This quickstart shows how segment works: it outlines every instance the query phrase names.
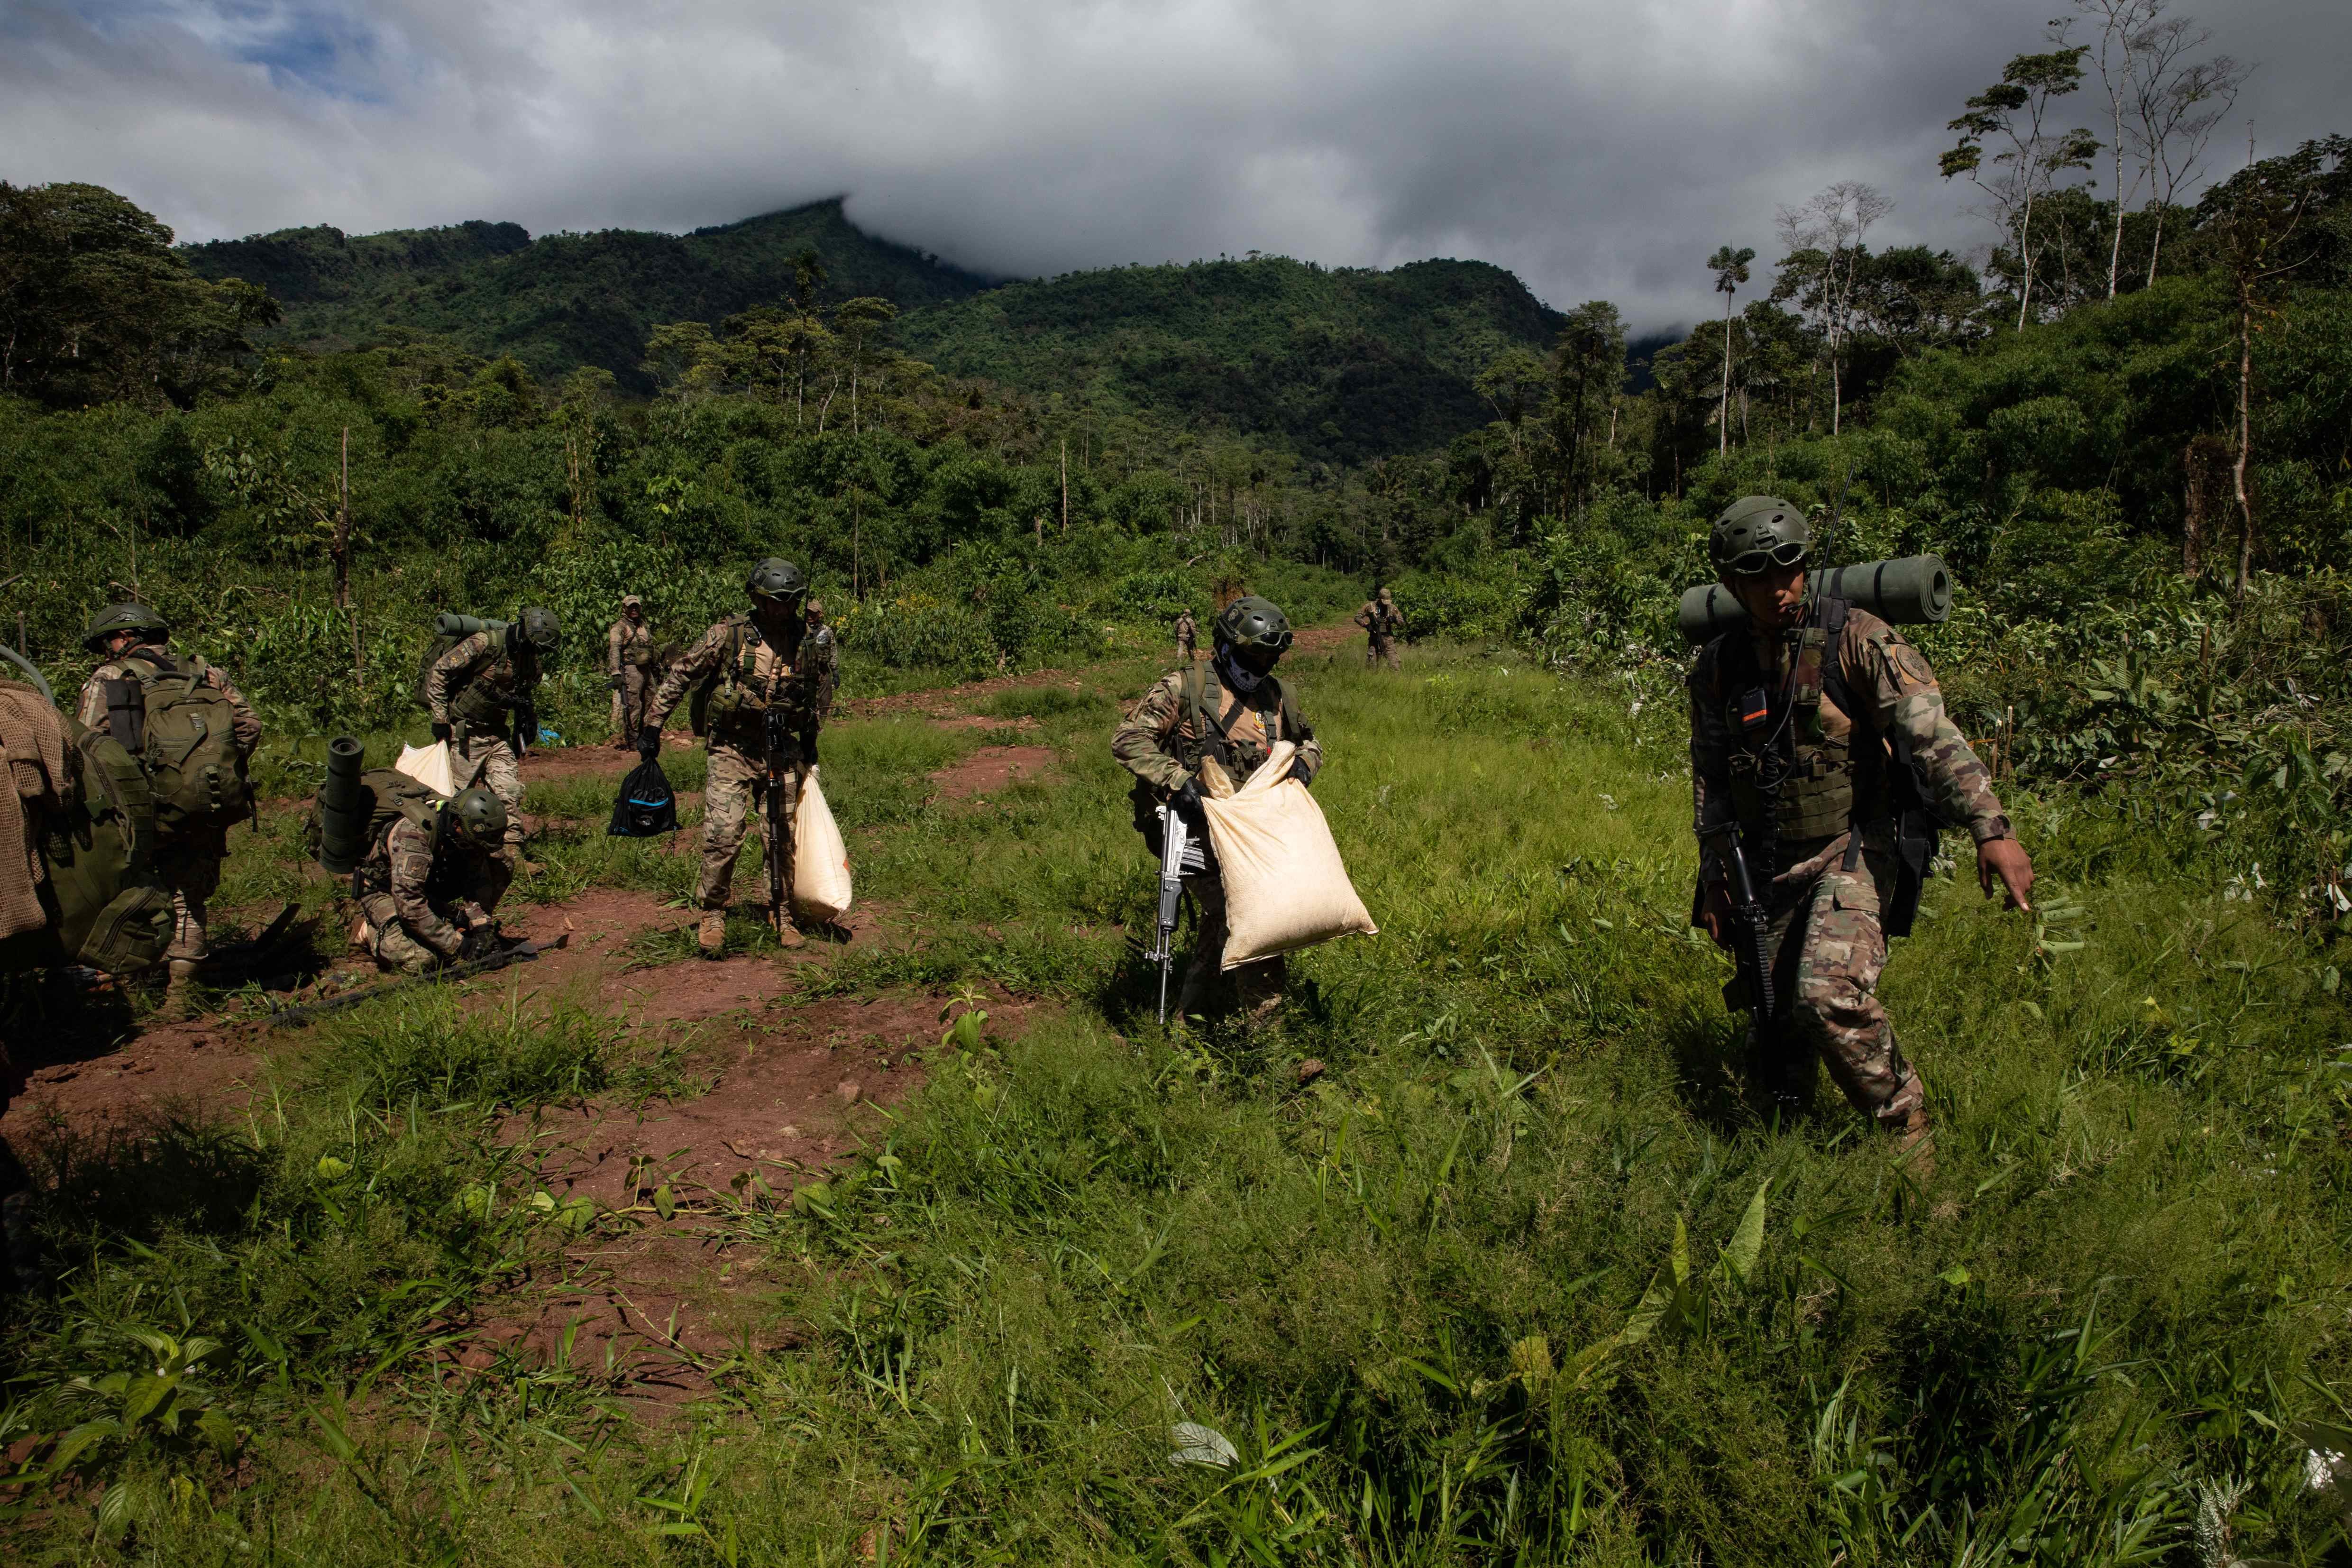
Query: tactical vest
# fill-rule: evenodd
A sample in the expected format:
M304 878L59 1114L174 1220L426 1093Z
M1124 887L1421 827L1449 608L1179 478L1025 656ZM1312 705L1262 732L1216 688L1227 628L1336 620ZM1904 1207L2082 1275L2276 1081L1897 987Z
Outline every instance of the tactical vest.
M492 658L467 676L449 701L452 717L464 721L470 729L504 731L511 726L515 711L533 707L539 675L535 659L521 658L501 646ZM467 637L437 636L428 643L419 669L418 696L424 701L426 682L435 665ZM502 639L507 634L500 632L492 635Z
M164 655L142 651L127 655L121 661L130 676L105 682L108 729L113 739L141 763L152 783L155 819L166 837L189 827L227 825L247 816L254 802L236 734L236 705L224 690L205 679L205 664L193 656L184 668Z
M1789 843L1823 840L1879 815L1885 750L1872 721L1835 671L1835 650L1846 620L1846 601L1831 598L1798 635L1791 676L1779 690L1765 678L1746 628L1721 636L1717 651L1718 679L1727 697L1725 718L1734 742L1729 769L1735 811L1742 823L1770 823L1776 838ZM1825 690L1850 724L1845 736L1824 733L1820 715Z
M624 667L650 669L656 666L656 647L649 627L642 626L631 627L625 622L615 624L622 628L622 642L619 651L619 660Z
M791 735L801 735L816 721L815 698L804 657L816 640L803 633L793 648L775 650L786 666L764 689L756 672L757 653L765 640L752 616L737 616L723 623L730 630L729 644L718 665L697 689L689 711L693 731L751 751L762 747L771 714Z
M1237 784L1265 760L1275 742L1301 739L1305 728L1287 690L1276 678L1268 675L1256 691L1244 696L1234 715L1237 721L1244 707L1257 712L1265 731L1264 742L1233 740L1229 723L1222 720L1226 697L1211 661L1184 671L1181 700L1191 718L1191 735L1179 734L1180 753L1187 769L1198 770L1203 753L1214 756Z
M0 973L58 963L79 963L110 973L131 973L160 962L173 936L175 918L172 894L155 881L151 860L155 837L152 796L144 769L103 730L87 730L68 715L70 792L61 813L44 813L36 843L47 874L37 892L48 923L0 942Z

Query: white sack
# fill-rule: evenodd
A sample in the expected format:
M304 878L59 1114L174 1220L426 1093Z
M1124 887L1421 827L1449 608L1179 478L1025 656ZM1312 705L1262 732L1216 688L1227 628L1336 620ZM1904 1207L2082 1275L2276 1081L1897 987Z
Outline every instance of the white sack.
M1306 785L1286 776L1297 748L1287 741L1276 743L1268 758L1238 789L1223 797L1204 796L1203 807L1225 894L1228 931L1221 965L1226 970L1353 933L1374 934L1378 930L1349 879L1328 824Z
M455 796L459 787L455 773L450 742L444 741L424 748L405 746L394 768L445 797Z
M852 902L852 885L845 844L821 791L816 768L812 767L802 783L793 826L794 856L793 898L796 911L803 918L821 922L832 922L848 910Z

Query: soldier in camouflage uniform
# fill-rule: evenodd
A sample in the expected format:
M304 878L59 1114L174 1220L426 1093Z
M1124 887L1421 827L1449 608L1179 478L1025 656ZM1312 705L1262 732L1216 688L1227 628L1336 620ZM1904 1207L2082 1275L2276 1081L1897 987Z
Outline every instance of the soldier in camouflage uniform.
M1713 526L1711 559L1750 619L1702 648L1689 678L1696 830L1704 852L1695 921L1727 947L1735 929L1727 877L1729 845L1738 844L1768 907L1777 1016L1753 1020L1751 1039L1778 1095L1804 1104L1818 1055L1851 1103L1896 1135L1898 1149L1922 1180L1933 1172L1932 1136L1922 1079L1902 1053L1876 992L1889 933L1905 934L1934 837L1928 814L1971 833L1985 895L2002 885L2011 908L2027 908L2034 872L1994 794L1989 773L1949 718L1929 663L1885 621L1837 599L1811 597L1804 567L1811 534L1803 513L1774 497L1747 497L1733 504Z
M1191 663L1164 678L1139 700L1113 734L1113 756L1140 780L1136 802L1139 825L1160 802L1171 800L1187 816L1200 856L1186 855L1184 883L1199 914L1194 944L1177 1009L1181 1016L1208 1016L1236 1005L1252 1024L1266 1023L1277 1009L1286 979L1286 963L1279 954L1233 970L1229 994L1220 970L1227 932L1224 890L1200 807L1199 775L1205 759L1214 758L1237 785L1265 762L1274 743L1287 739L1297 745L1291 775L1310 784L1322 764L1322 752L1290 693L1271 671L1294 637L1284 613L1264 598L1246 596L1229 604L1214 621L1213 655L1205 664Z
M772 762L779 772L777 819L788 834L803 781L817 761L817 735L831 704L837 673L832 634L820 625L813 631L805 615L806 582L795 565L772 557L754 567L746 584L754 609L713 625L666 676L640 732L640 754L657 755L664 721L692 689L694 728L708 738L709 770L705 789L698 944L708 957L721 954L734 867ZM769 911L782 945L803 945L790 909L792 847L788 842L763 846L784 869L786 906Z
M257 747L262 729L252 708L218 668L193 656L183 663L170 653L167 625L160 615L142 605L128 603L110 607L92 619L84 646L106 657L83 685L77 706L79 719L87 728L108 731L136 755L142 748L130 731L142 677L193 672L233 704L234 746L246 758ZM218 888L222 865L227 856L226 826L216 823L189 823L160 837L154 853L157 879L171 891L174 907L174 935L167 952L168 975L163 1011L166 1016L186 1016L197 1009L195 984L208 955L207 903Z
M1197 641L1197 622L1188 607L1181 610L1173 627L1179 662L1189 665L1196 659Z
M499 630L485 630L462 638L435 660L425 674L424 693L435 740L451 742L456 773L461 784L485 784L505 807L505 854L509 872L524 868L520 752L537 737L536 691L545 668L552 663L562 646L556 617L544 608L525 607L517 621Z
M653 632L645 620L642 598L633 594L623 596L621 617L607 629L608 677L612 690L612 721L614 730L614 747L632 751L637 746L636 734L647 704L657 684L656 647Z
M412 803L390 820L353 874L352 890L365 921L354 942L386 967L419 974L467 958L487 956L497 942L494 911L510 879L504 854L507 812L494 791L475 786L445 802Z
M1401 663L1394 647L1394 639L1404 632L1405 623L1401 612L1393 603L1390 588L1383 586L1378 589L1375 600L1366 603L1353 618L1353 623L1367 630L1366 667L1374 668L1383 663L1391 669L1401 669Z

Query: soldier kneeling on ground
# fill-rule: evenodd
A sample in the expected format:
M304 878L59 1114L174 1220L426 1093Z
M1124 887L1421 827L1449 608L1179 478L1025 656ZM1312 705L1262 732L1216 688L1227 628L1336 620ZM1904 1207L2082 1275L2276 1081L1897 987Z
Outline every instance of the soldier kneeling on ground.
M1310 785L1323 761L1319 745L1284 684L1271 672L1295 638L1283 611L1261 597L1244 596L1225 606L1213 624L1213 651L1206 663L1189 663L1161 679L1139 700L1112 737L1113 756L1140 780L1135 802L1139 826L1166 800L1186 815L1200 858L1186 851L1184 886L1199 913L1194 945L1178 1005L1180 1016L1202 1017L1238 1008L1252 1025L1269 1022L1279 1005L1286 981L1286 963L1280 955L1237 966L1227 989L1221 966L1228 931L1223 887L1201 807L1200 773L1205 759L1214 758L1236 786L1265 763L1275 743L1286 739L1297 744L1291 775Z
M400 799L353 875L353 892L364 918L353 942L386 967L415 974L493 953L499 942L494 912L511 876L503 853L509 817L502 803L492 790L474 786L444 802L424 789Z
M1819 1057L1851 1103L1896 1137L1898 1151L1922 1179L1932 1173L1932 1136L1923 1080L1901 1051L1876 990L1891 935L1906 934L1934 843L1933 821L1965 826L1976 842L1979 880L1987 897L2004 888L2009 907L2027 910L2034 871L1993 791L1989 773L1948 715L1935 674L1926 658L1879 616L1809 590L1810 527L1802 511L1774 497L1743 497L1717 518L1709 539L1712 563L1749 618L1703 647L1688 679L1696 827L1703 855L1694 921L1727 947L1737 932L1727 873L1736 844L1767 916L1774 1016L1751 1019L1751 1044L1770 1092L1798 1108L1807 1103Z

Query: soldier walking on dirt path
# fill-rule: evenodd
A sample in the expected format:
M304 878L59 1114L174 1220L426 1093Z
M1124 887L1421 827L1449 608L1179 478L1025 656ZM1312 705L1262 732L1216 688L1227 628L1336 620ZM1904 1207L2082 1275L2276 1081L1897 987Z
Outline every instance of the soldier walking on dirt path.
M400 804L353 874L352 889L364 920L354 942L384 967L417 975L462 961L488 955L497 944L495 910L510 878L504 852L507 815L499 797L487 788L470 787L444 803L425 794Z
M1365 604L1353 618L1353 623L1367 630L1366 666L1372 668L1383 663L1391 669L1401 669L1401 662L1394 647L1394 639L1402 635L1405 628L1404 617L1394 604L1389 587L1382 586L1378 589L1375 599Z
M606 635L608 676L612 690L612 719L615 749L635 750L639 726L657 683L656 640L644 616L642 598L631 593L621 599L621 617L610 626Z
M99 612L86 631L84 646L106 657L80 689L77 716L89 729L106 731L144 766L157 793L156 879L172 893L174 913L173 939L167 951L166 1017L191 1017L200 1009L196 984L208 954L207 904L218 889L228 826L248 816L254 804L245 768L261 736L261 726L252 708L220 669L194 655L175 659L168 647L168 626L162 616L143 605L125 602Z
M1689 678L1696 829L1703 853L1693 921L1728 948L1737 928L1729 879L1732 848L1740 850L1767 915L1773 1016L1751 1019L1751 1043L1769 1089L1790 1104L1808 1104L1817 1055L1852 1104L1897 1137L1897 1150L1922 1181L1933 1173L1933 1141L1923 1080L1901 1051L1876 991L1890 936L1907 934L1939 825L1964 825L1976 841L1979 880L1987 897L2003 888L2009 908L2029 909L2034 871L1994 793L1989 773L1949 718L1929 662L1879 616L1808 590L1809 525L1802 511L1773 497L1746 497L1720 515L1710 534L1710 559L1749 617L1701 649Z
M1175 620L1173 629L1179 663L1190 665L1197 658L1197 624L1191 609L1187 607L1181 610Z
M523 860L522 783L520 769L520 752L537 737L536 693L544 671L560 652L561 637L555 615L544 608L524 607L518 620L501 629L486 629L459 639L431 663L424 678L424 695L435 740L451 742L456 773L462 785L480 782L496 795L505 809L504 850L509 872L537 870Z
M1189 662L1151 687L1113 732L1113 756L1139 778L1135 799L1138 826L1156 820L1158 805L1171 801L1187 816L1201 857L1197 867L1188 850L1183 882L1200 917L1177 1012L1185 1017L1215 1016L1238 1008L1252 1026L1269 1022L1277 1010L1286 981L1286 963L1280 955L1238 966L1228 989L1220 968L1228 930L1223 887L1201 807L1200 773L1206 761L1214 760L1236 785L1265 762L1276 743L1287 739L1297 745L1291 775L1310 785L1322 764L1321 750L1292 696L1272 671L1295 637L1284 612L1262 597L1245 596L1229 603L1213 623L1213 648L1206 663Z
M780 777L775 817L788 834L802 784L817 761L817 736L833 699L836 672L831 633L820 626L814 635L805 614L806 583L796 565L772 557L755 565L745 584L753 609L714 624L670 670L656 694L641 731L639 752L649 758L658 753L663 723L691 689L693 730L708 739L709 769L704 795L703 857L698 892L702 912L698 942L706 956L720 956L735 863L772 761ZM791 844L768 842L763 848L785 870L785 906L770 911L780 942L788 949L803 945L789 904Z

